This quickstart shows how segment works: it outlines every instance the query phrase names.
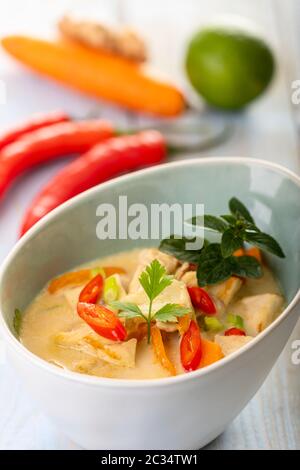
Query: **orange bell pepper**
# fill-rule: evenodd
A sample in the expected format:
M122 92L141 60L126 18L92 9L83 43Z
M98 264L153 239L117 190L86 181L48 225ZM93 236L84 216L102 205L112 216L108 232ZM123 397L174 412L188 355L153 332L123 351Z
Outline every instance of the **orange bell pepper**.
M261 252L258 248L254 247L247 249L245 254L248 256L251 256L257 259L257 260L260 264L262 261L262 257Z
M48 287L48 292L52 294L56 293L57 291L66 287L73 286L79 286L85 283L90 281L95 275L94 273L94 269L84 269L78 271L66 273L56 278L51 281ZM114 274L124 274L125 270L120 267L115 267L110 266L102 268L106 277L108 277Z
M178 319L177 327L180 335L182 336L188 329L190 324L191 319L190 315L186 314Z
M224 357L224 356L220 347L217 343L202 338L202 355L201 360L198 368L202 368L210 365L218 361Z
M161 332L157 326L153 325L151 328L151 331L152 345L157 358L162 366L173 376L176 375L176 371L175 367L168 357L166 353L162 338Z

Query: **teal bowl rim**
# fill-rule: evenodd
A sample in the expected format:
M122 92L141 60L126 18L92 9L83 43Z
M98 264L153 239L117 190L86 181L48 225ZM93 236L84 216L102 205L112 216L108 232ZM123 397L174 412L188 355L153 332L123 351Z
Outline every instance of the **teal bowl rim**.
M300 300L300 286L294 297L277 319L261 333L240 349L228 356L205 368L173 377L153 379L123 379L96 377L85 375L59 368L31 352L17 340L8 327L4 319L1 306L1 293L0 297L0 327L4 338L13 348L15 352L42 369L51 375L57 375L60 379L97 387L116 388L130 388L169 387L191 380L195 380L204 376L212 374L216 370L235 360L239 356L253 348L282 323ZM171 167L225 164L258 166L271 169L286 176L300 188L300 177L295 173L281 165L260 159L237 157L201 157L167 163L120 176L88 190L66 202L54 210L35 225L17 242L0 267L0 284L7 268L18 251L22 249L29 239L42 228L47 226L50 221L71 206L76 205L78 201L97 193L99 189L104 190L110 187L116 186L122 181L135 179L146 172L154 175L167 168Z

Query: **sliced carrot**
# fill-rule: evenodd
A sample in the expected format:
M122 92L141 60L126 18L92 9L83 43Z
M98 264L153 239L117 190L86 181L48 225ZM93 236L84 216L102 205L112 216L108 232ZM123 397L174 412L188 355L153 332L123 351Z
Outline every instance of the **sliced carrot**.
M48 292L53 294L59 290L69 286L79 286L91 280L95 276L94 269L84 269L79 271L69 272L64 274L56 278L51 281L48 287ZM127 271L120 267L107 266L99 269L103 270L106 277L108 277L114 274L123 274Z
M252 247L252 248L244 250L245 249L241 248L237 250L232 254L237 257L244 256L250 256L255 257L260 263L262 260L261 251L257 248L256 247Z
M66 273L56 278L51 281L48 287L48 292L53 294L59 290L68 286L78 286L83 284L89 281L91 277L91 269L85 269L79 271Z
M180 335L182 336L188 329L190 324L191 318L189 314L183 316L178 319L177 327Z
M217 343L202 338L202 355L200 363L199 368L202 368L210 365L218 361L224 357L224 356L220 347Z
M65 41L57 42L44 40L27 36L7 36L2 39L2 45L7 52L22 63L39 73L81 91L112 102L130 109L165 116L175 116L184 111L186 105L182 94L177 88L167 83L162 82L145 74L142 69L123 58L99 51L95 51L78 44Z
M106 277L108 277L115 274L125 274L126 272L124 268L118 267L109 266L107 267L103 267L103 269L105 273Z
M256 247L252 247L252 248L246 250L246 255L249 256L253 257L257 259L257 261L261 263L262 261L261 251L257 248Z
M167 356L163 342L161 332L158 327L154 325L154 326L151 327L151 331L152 345L157 358L162 366L171 374L169 375L176 375L176 371L175 367Z
M240 257L240 256L244 256L245 254L245 250L242 248L241 248L237 250L233 253L233 256Z

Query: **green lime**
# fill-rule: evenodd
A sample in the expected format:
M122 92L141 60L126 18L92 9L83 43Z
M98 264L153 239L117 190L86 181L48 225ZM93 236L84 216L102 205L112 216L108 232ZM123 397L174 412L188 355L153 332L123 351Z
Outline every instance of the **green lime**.
M192 38L189 44L186 57L186 68L188 76L195 90L209 103L214 106L226 109L239 109L260 95L266 89L272 78L275 67L274 57L269 47L260 39L250 35L249 33L222 28L212 28L200 31Z

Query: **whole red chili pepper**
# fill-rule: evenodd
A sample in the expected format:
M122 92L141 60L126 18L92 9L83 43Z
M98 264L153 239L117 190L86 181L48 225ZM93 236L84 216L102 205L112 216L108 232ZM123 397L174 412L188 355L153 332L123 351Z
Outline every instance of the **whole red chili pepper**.
M35 130L49 126L55 124L62 122L69 121L70 117L66 113L62 111L56 111L45 114L38 114L33 116L28 120L24 123L19 125L0 135L0 151L7 145L15 141L24 135Z
M160 163L163 161L166 155L166 146L163 136L158 132L149 130L133 135L127 135L113 138L95 146L91 150L79 157L61 170L46 186L39 195L35 198L24 219L21 232L21 236L38 221L52 210L64 202L82 192L100 183L125 172Z
M85 152L96 144L114 135L114 130L109 122L101 120L91 120L89 121L63 122L39 129L26 134L1 150L0 155L0 198L18 176L26 170L38 164L43 163L55 158L72 154Z

